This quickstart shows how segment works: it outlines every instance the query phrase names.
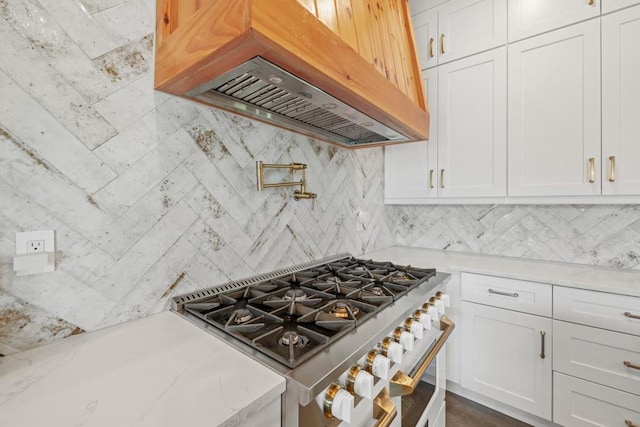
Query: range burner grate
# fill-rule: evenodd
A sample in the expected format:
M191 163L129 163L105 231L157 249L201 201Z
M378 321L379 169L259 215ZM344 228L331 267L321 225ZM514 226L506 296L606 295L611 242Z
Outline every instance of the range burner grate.
M358 259L345 254L262 275L174 298L174 309L187 312L242 341L292 369L316 354L327 346L372 317L394 301L435 275L435 269L423 269Z

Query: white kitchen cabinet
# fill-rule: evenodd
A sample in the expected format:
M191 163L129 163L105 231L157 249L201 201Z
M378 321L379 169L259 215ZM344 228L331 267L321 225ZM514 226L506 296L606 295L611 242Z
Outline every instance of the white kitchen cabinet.
M416 41L416 47L421 70L437 65L438 61L437 49L438 27L437 17L438 13L436 8L432 8L421 13L413 17L414 36Z
M554 355L553 360L554 370L576 377L635 394L640 396L640 337L586 326L554 320L553 332L554 342Z
M602 12L603 14L611 12L631 6L635 5L640 4L640 0L602 0Z
M602 17L602 193L608 195L625 195L640 194L640 41L640 5Z
M506 44L507 18L507 0L452 0L438 7L438 63L440 64L500 46Z
M508 123L509 127L509 196L562 196L597 195L601 193L600 180L600 156L601 142L600 109L600 21L594 19L509 45Z
M385 201L390 203L403 199L420 199L437 197L437 142L438 128L437 119L438 115L437 102L437 73L435 69L423 71L423 81L430 110L430 141L394 145L385 147L384 156L384 169L385 183L384 187Z
M423 69L451 61L506 44L507 18L507 0L450 0L437 7L424 10L416 5L412 5L414 31L420 62ZM425 7L430 2L424 2Z
M618 426L623 427L640 425L640 396L635 395L610 388L594 383L554 372L554 423L567 427L604 426Z
M506 48L498 48L444 65L438 66L438 197L471 197L506 196Z
M462 386L467 389L545 419L551 420L552 386L552 320L548 318L462 301Z
M599 16L600 12L600 0L510 0L508 10L508 37L510 43L548 31Z

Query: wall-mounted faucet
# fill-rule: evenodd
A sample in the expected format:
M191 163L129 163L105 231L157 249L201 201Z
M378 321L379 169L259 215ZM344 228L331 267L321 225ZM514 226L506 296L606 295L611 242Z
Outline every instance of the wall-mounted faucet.
M294 200L307 199L312 199L312 209L313 209L317 195L307 191L306 180L306 171L307 165L303 163L277 164L265 164L261 161L256 161L257 187L258 191L262 191L266 188L281 187L300 186L300 190L295 190L294 195ZM264 183L264 169L288 169L292 171L301 171L301 181L269 183Z

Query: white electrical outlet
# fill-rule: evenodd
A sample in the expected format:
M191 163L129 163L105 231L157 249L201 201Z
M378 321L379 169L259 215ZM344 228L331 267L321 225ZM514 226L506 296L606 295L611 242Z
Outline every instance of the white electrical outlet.
M55 234L53 230L21 232L16 233L16 257L14 257L14 267L17 276L42 273L55 271Z
M26 242L27 246L27 253L41 253L45 252L44 247L45 249L45 241L43 240L32 240Z

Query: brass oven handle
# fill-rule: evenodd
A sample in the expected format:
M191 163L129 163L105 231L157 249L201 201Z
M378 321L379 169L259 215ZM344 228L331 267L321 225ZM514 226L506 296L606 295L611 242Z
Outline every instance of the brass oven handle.
M625 312L624 315L629 318L638 319L640 319L640 316L636 315L633 314L629 312Z
M431 351L418 368L412 378L399 370L390 381L390 391L392 396L402 396L412 394L423 376L428 367L436 357L446 342L456 325L446 316L442 316L440 320L440 330L443 332L436 342Z
M432 58L434 57L434 38L430 38L429 43L429 57Z
M434 174L434 170L432 168L429 172L429 188L432 189L434 188L433 179Z
M541 350L540 357L541 359L545 359L546 355L545 354L545 335L546 335L545 331L540 331L541 337Z
M444 177L445 169L441 169L440 174L440 188L444 188L445 187L444 182Z
M631 420L627 419L625 420L625 424L629 427L637 427Z
M518 293L510 293L498 291L496 291L490 288L488 291L491 294L506 296L516 298L520 297Z
M610 167L609 182L615 182L616 165L615 164L615 156L611 156L609 157L610 163Z
M640 366L638 365L636 365L628 361L624 361L623 363L626 367L638 370L640 370Z
M589 175L588 182L590 183L594 183L595 181L595 159L596 158L592 157L588 159L589 163Z
M397 415L397 409L393 403L393 402L386 387L382 389L382 390L374 400L374 416L377 421L374 425L374 427L389 427Z
M440 36L440 52L441 54L445 54L445 50L444 43L445 35L443 32Z

